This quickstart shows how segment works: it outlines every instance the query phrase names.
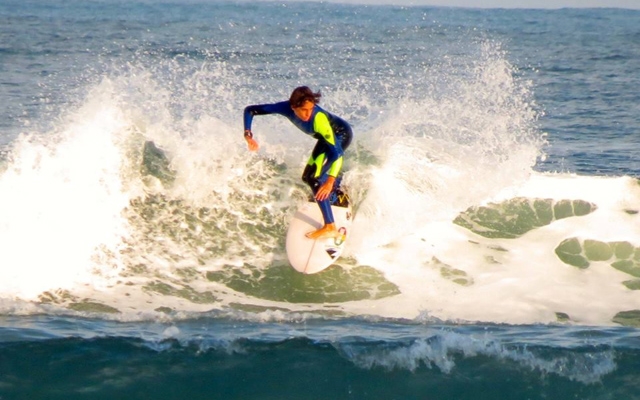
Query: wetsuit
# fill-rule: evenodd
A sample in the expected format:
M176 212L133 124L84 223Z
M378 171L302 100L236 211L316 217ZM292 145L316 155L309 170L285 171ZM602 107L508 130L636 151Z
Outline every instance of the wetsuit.
M303 172L302 180L308 184L315 195L320 186L331 176L337 179L330 197L322 201L317 201L326 224L333 223L334 219L331 210L332 197L335 193L335 188L339 186L340 180L339 176L343 163L343 153L351 142L353 135L350 125L342 119L324 110L316 104L313 109L310 119L306 123L296 116L288 101L271 104L252 105L245 108L244 113L244 129L251 131L252 117L256 115L279 114L285 116L303 132L318 140L309 160Z

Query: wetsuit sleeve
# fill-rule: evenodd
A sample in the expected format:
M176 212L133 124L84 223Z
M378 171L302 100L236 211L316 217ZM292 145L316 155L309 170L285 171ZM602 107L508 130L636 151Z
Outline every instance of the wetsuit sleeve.
M251 130L253 116L258 115L278 114L285 115L290 108L289 104L286 100L285 102L281 102L272 104L265 104L253 105L247 106L244 110L243 121L244 119L244 130Z
M329 176L337 177L343 165L343 152L340 141L337 139L326 114L322 112L318 112L314 119L314 131L328 144L327 149L327 157L325 166L322 171L322 175L328 170Z

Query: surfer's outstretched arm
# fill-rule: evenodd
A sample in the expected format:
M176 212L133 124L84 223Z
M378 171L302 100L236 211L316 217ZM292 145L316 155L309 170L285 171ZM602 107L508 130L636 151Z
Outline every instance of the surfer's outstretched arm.
M286 115L290 112L290 108L288 106L288 102L278 102L280 103L266 104L260 104L247 106L244 110L243 116L244 128L244 137L250 151L257 151L259 148L258 142L254 138L251 129L252 121L254 116L259 115L279 114Z

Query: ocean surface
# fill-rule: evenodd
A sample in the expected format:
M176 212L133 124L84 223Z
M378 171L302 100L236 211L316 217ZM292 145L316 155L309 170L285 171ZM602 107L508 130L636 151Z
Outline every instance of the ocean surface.
M515 10L355 5L328 3L128 0L3 0L0 4L0 399L640 399L640 11L618 9ZM247 105L285 100L298 84L322 91L321 106L351 122L356 138L346 154L344 181L356 213L348 247L336 264L317 275L303 276L290 269L283 246L287 222L309 193L299 176L314 143L280 116L256 117L253 128L261 152L249 153L242 137L242 109Z

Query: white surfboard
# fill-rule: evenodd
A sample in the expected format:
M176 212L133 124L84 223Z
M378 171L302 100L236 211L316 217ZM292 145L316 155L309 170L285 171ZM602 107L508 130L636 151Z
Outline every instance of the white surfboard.
M347 204L340 206L333 205L332 209L336 226L341 234L338 238L312 239L307 238L305 234L320 228L324 225L322 214L316 202L307 202L298 209L290 223L287 233L286 242L286 251L290 263L295 270L305 274L312 274L322 271L334 263L342 253L350 230L352 219L351 207Z

